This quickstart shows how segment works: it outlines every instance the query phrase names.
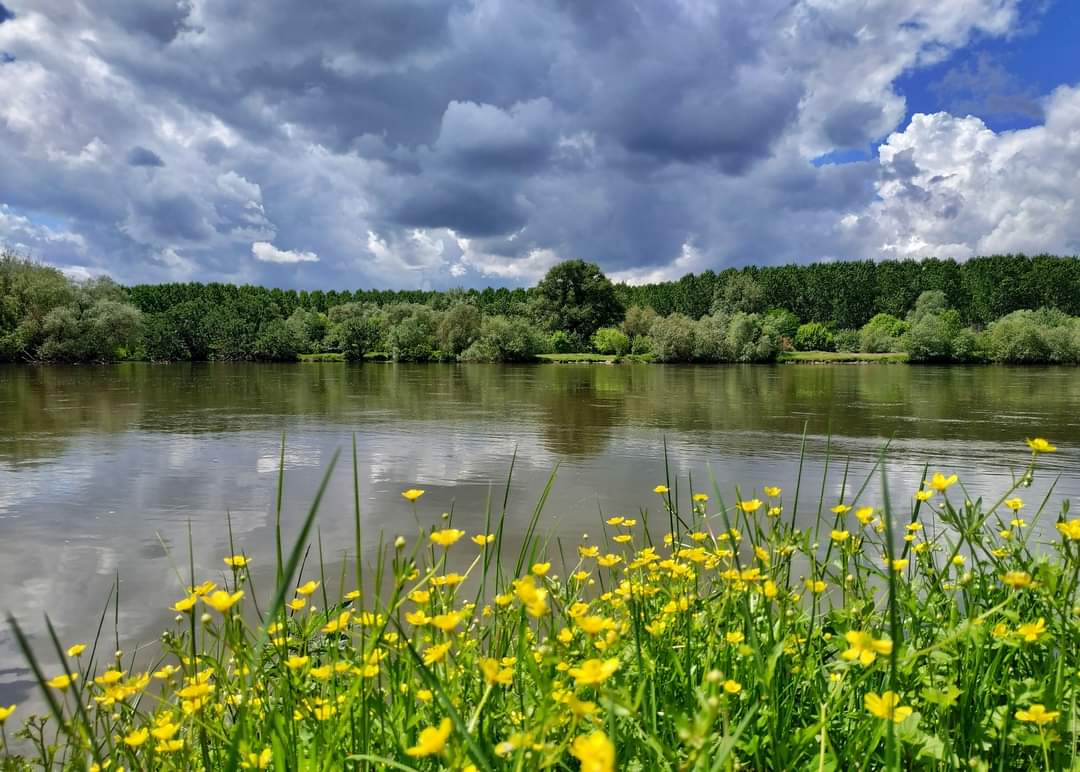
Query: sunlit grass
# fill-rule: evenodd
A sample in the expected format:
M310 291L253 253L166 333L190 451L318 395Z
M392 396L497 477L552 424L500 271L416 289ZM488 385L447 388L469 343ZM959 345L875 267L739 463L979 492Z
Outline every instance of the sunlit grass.
M1049 443L1030 440L1030 460L1013 485L993 500L980 499L949 471L926 470L921 489L889 492L881 462L882 500L865 500L869 480L837 501L808 501L765 480L734 493L664 481L642 481L642 495L652 503L638 512L607 516L576 544L547 539L539 527L548 484L513 555L505 543L505 515L489 508L483 532L471 533L425 510L422 488L406 490L401 505L439 525L376 547L373 566L354 564L330 576L311 531L324 484L289 554L251 555L224 533L221 577L188 576L176 589L175 620L152 663L105 652L103 641L54 643L53 651L31 651L16 623L10 620L51 706L49 718L31 716L14 732L20 709L0 706L0 727L19 736L24 756L1 756L4 768L313 769L746 769L1069 769L1077 766L1076 696L1080 650L1080 520L1068 517L1068 506L1022 500ZM261 560L276 564L278 586L272 598L258 598L249 573ZM356 487L355 555L364 549ZM315 570L299 571L310 547L320 556ZM795 528L816 510L819 516L807 528Z

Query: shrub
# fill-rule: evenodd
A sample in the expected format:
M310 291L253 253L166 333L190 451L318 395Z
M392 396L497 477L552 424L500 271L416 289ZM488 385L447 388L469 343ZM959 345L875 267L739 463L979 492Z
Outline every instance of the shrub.
M631 306L627 311L621 327L622 331L630 338L643 337L650 334L652 326L659 317L655 310L651 307Z
M459 356L462 361L479 362L519 362L530 361L545 350L545 340L532 323L522 318L509 318L501 316L484 317L479 338Z
M991 359L998 362L1023 364L1047 362L1064 363L1075 363L1080 357L1080 320L1073 319L1058 310L1040 309L1039 311L1023 310L1013 312L991 324L988 333Z
M800 351L834 351L833 335L826 325L818 322L809 322L798 327L794 340L795 348Z
M765 298L763 289L756 279L750 274L744 271L731 273L723 284L717 287L713 297L711 309L712 313L734 313L739 312L750 313L759 312L765 308Z
M474 305L467 303L459 303L452 306L441 315L438 321L436 332L436 337L440 351L452 357L458 356L471 345L480 335L482 323L481 313Z
M427 306L413 305L408 314L395 324L391 324L387 337L388 352L395 361L426 361L431 359L436 347L436 313Z
M562 330L557 330L551 334L549 340L549 347L552 352L561 354L581 352L585 348L584 345L580 344L576 337Z
M886 313L879 313L870 319L859 331L859 350L870 353L881 353L899 351L901 347L900 339L909 327L908 323L896 317Z
M363 361L364 355L378 348L383 338L385 319L376 306L370 304L358 303L350 303L333 307L330 311L328 317L330 328L325 340L325 347L341 351L347 361Z
M841 352L855 352L860 350L860 331L855 329L842 329L833 333L833 339L835 350Z
M800 323L799 319L793 312L780 308L775 308L770 310L765 314L763 323L767 324L773 328L779 336L794 340Z
M953 355L953 342L960 332L962 328L958 313L954 310L950 309L942 312L930 312L914 315L914 320L909 329L903 336L901 342L903 350L908 354L909 361L920 362L949 361Z
M653 352L658 360L662 362L686 362L692 360L695 349L695 322L686 316L676 313L666 317L660 318L654 323L650 336L653 343Z
M653 353L654 344L652 338L646 335L637 335L632 338L631 345L631 349L630 353L634 355L645 355Z
M302 340L296 329L287 324L285 320L275 319L261 324L255 343L255 349L253 353L253 358L265 361L295 361L303 349Z
M597 353L624 356L630 350L630 340L625 333L616 328L601 328L593 335L592 344L593 348Z

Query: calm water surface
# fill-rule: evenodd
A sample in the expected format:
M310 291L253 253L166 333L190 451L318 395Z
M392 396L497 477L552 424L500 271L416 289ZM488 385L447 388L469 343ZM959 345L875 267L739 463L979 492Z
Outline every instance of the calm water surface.
M657 506L652 487L664 479L664 438L673 474L704 489L710 468L725 495L771 483L793 490L803 426L808 430L805 517L812 518L829 433L834 453L825 496L833 504L843 488L844 465L850 463L848 498L864 477L884 442L890 438L890 489L905 502L918 485L923 464L958 472L973 493L997 494L1025 462L1024 436L1048 436L1061 446L1024 499L1036 503L1059 473L1055 497L1080 495L1080 380L1075 369L949 368L891 366L625 366L347 365L329 363L296 365L192 364L83 367L0 367L0 609L15 613L42 646L44 612L55 621L65 644L93 637L104 601L118 572L121 582L120 627L124 650L151 644L172 616L164 610L182 594L172 561L186 566L189 522L199 576L219 576L228 548L225 513L229 513L238 547L254 557L263 586L273 573L274 509L280 437L286 435L285 529L294 533L333 452L358 442L363 518L367 534L416 532L412 509L399 492L413 486L428 491L418 504L420 520L429 523L454 506L456 524L479 532L488 493L500 503L512 456L516 453L507 532L520 534L549 475L558 466L557 479L542 525L548 532L571 539L598 528L598 516ZM340 561L352 540L352 465L343 462L334 476L318 521L328 561ZM0 631L0 702L27 699L30 678L6 628Z

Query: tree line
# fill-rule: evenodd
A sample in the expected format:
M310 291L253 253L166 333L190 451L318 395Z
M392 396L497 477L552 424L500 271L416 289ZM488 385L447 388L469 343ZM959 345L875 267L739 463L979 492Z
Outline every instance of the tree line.
M106 278L76 283L54 269L6 252L0 258L0 361L225 360L293 361L301 354L334 354L356 362L376 355L400 361L528 361L543 353L593 352L671 362L774 361L784 350L903 351L914 361L1080 362L1080 258L1010 255L977 258L961 263L951 260L859 261L756 267L690 274L677 281L634 286L612 283L595 264L575 259L558 264L534 287L510 289L302 291L218 283L176 283L123 287Z

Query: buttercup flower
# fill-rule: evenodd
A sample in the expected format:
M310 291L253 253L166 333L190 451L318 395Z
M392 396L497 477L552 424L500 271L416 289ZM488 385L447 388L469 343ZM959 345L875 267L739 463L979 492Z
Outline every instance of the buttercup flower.
M427 727L421 730L416 745L405 750L407 754L414 757L424 757L441 753L445 747L452 728L452 721L448 718L443 718L438 727Z
M865 707L875 717L886 720L891 720L895 723L902 723L913 711L912 707L899 705L900 696L893 691L887 691L880 695L874 692L867 693L864 698Z
M1058 449L1043 438L1035 438L1033 439L1026 439L1026 442L1029 447L1035 454L1044 453L1053 453Z
M411 502L414 502L423 495L424 495L425 491L421 489L409 489L402 492L402 496Z
M885 639L874 639L870 633L859 631L848 631L844 636L850 647L841 654L842 658L848 661L857 661L864 666L868 666L874 662L878 654L887 655L891 653L893 646L892 641Z
M1060 711L1047 711L1042 704L1033 704L1027 709L1016 710L1015 717L1022 722L1034 723L1039 726L1055 721L1060 715Z
M615 747L603 731L597 730L586 736L579 736L575 738L571 746L571 754L579 760L581 772L615 772Z

